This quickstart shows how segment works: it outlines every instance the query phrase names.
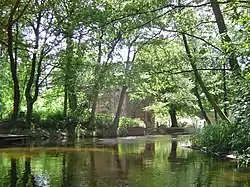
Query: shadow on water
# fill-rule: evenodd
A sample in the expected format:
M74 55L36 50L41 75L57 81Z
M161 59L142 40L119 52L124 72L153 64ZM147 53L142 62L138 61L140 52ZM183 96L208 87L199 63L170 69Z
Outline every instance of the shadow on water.
M226 187L241 187L250 186L250 173L246 171L239 171L235 162L231 162L223 160L213 159L195 151L182 147L182 145L188 143L188 136L151 136L147 137L112 139L97 141L90 141L84 140L57 146L51 144L37 147L33 143L31 147L22 148L0 149L0 187L68 187L164 187Z

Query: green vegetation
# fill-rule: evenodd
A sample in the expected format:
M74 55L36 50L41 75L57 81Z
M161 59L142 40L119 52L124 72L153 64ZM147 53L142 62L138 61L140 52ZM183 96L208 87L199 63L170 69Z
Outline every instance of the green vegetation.
M109 115L102 115L98 114L96 117L95 123L95 127L97 132L97 136L99 136L100 137L106 135L104 134L108 132L112 129L112 125L113 123L114 117ZM127 128L132 127L138 127L142 122L144 125L144 122L140 120L136 119L127 118L125 117L121 117L120 120L118 128L119 130L119 136L123 136L127 134L126 133ZM86 128L89 129L89 127Z
M201 149L205 149L206 152L211 153L219 153L226 154L231 151L232 151L232 146L233 136L236 129L236 126L231 124L221 123L223 124L217 124L206 126L198 131L197 134L192 137L192 143L194 147Z
M223 123L219 123L207 126L206 126L198 131L191 139L192 144L193 148L201 150L209 154L223 156L230 154L235 154L235 156L238 156L240 166L250 166L249 159L250 159L249 154L250 136L249 132L250 132L250 125L239 125Z
M231 110L234 117L233 122L229 124L221 122L219 123L207 126L200 130L192 137L192 141L193 147L203 150L208 153L213 154L225 155L231 153L235 154L239 160L239 166L245 167L246 166L250 166L249 148L250 142L250 118L249 81L245 80L240 80L242 81L238 81L238 85L235 85L233 91L235 94L233 100L234 104L231 105Z
M125 112L122 110L132 110L130 105L123 106L126 101L140 105L154 114L170 121L172 127L178 127L178 118L199 116L209 124L223 124L205 128L194 143L201 147L206 147L211 151L224 151L235 150L240 153L249 148L241 142L244 136L248 141L250 114L250 70L249 55L250 39L249 34L250 6L248 1L226 1L210 0L188 1L184 0L172 1L161 0L157 1L147 0L98 0L94 1L70 0L1 0L0 5L0 73L0 116L2 121L7 120L16 128L22 129L24 123L28 130L37 127L52 129L67 129L72 134L76 128L91 131L102 129L100 135L116 137L119 128L133 126L138 123L130 119L120 118L124 115L130 118L144 118L134 111ZM155 123L148 116L144 115L147 119L152 127ZM213 116L207 114L211 111L215 112ZM109 116L98 115L103 113ZM214 142L211 146L208 141ZM148 101L144 106L143 101Z

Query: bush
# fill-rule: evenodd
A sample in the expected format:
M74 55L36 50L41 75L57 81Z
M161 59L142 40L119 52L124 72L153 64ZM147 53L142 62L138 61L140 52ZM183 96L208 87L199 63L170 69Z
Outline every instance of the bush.
M99 114L95 116L97 117L96 118L95 123L97 129L110 129L112 126L114 118L113 116L103 114ZM129 118L125 117L120 117L119 126L119 128L127 128L131 127L140 126L140 120L136 119Z
M136 119L129 118L123 117L121 117L120 120L119 124L119 128L126 128L140 126L140 120Z
M32 123L37 124L39 124L41 121L41 117L39 113L34 111L32 114ZM21 113L21 115L22 115L22 114Z
M63 113L61 112L55 112L57 113L50 114L49 113L43 121L42 126L43 128L52 129L65 129L65 128L69 129L69 127L74 126L72 127L73 129L78 122L78 120L74 117L70 116L64 117Z
M107 130L111 128L112 126L113 120L113 116L102 114L97 114L96 116L95 123L95 127L98 129Z
M237 130L236 125L232 124L221 123L221 124L208 125L201 129L191 138L192 146L197 148L200 149L204 149L204 147L206 151L210 153L223 153L228 152L232 150L232 140L234 133Z
M249 90L250 84L250 77L246 78L248 77L243 78L237 77L237 79L232 79L233 90L232 91L233 95L232 99L232 103L230 106L230 110L232 111L235 123L243 125L250 125L250 88Z
M95 126L97 130L97 136L104 136L111 128L113 123L114 117L114 116L107 115L103 114L98 114L97 116L96 114ZM119 126L119 136L125 136L127 131L126 130L127 128L132 127L140 126L141 121L137 119L135 119L124 117L120 117Z
M231 144L232 144L232 149L236 151L240 154L244 153L245 151L249 149L250 145L250 125L246 124L247 125L240 124L242 125L237 125L236 128L235 132L233 132Z
M250 126L246 125L237 125L233 124L221 123L222 124L208 125L206 126L202 129L201 129L191 138L192 146L201 149L205 148L206 151L212 153L227 153L231 151L235 151L241 154L250 147Z
M238 161L239 167L249 167L250 165L250 147L248 148L242 152L243 153L238 156Z

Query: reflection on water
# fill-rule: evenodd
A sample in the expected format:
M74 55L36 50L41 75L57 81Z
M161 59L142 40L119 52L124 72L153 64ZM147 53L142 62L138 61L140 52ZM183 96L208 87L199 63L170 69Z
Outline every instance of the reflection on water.
M186 148L179 145L187 143L187 137L181 136L176 137L166 136L160 136L158 137L141 137L137 139L102 140L91 144L84 141L73 144L63 147L42 147L22 148L0 149L0 187L31 187L35 186L40 187L204 187L243 187L250 186L250 174L242 171L238 171L235 163L227 161L216 160Z

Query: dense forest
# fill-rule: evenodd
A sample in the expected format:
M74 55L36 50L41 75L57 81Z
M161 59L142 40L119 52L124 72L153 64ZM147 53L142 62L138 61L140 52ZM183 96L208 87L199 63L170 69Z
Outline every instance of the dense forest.
M1 16L0 21L0 117L4 120L8 119L14 122L23 120L29 128L38 121L52 119L72 119L85 122L89 128L94 128L96 120L96 109L99 95L119 88L120 94L116 112L113 117L110 133L115 137L118 126L125 93L129 93L131 100L140 101L146 98L151 98L151 102L145 109L153 111L155 115L168 116L171 120L173 126L177 125L177 116L190 116L199 114L208 123L212 123L205 112L214 110L216 120L228 125L237 124L235 128L249 128L250 114L250 34L250 2L246 0L159 0L155 1L147 0L24 0L1 0L0 5ZM250 140L249 133L245 133L244 137Z

